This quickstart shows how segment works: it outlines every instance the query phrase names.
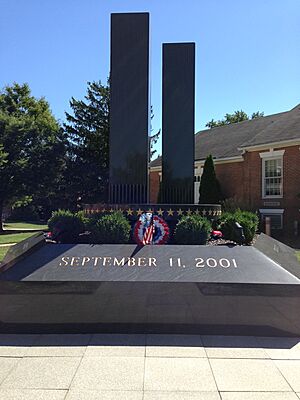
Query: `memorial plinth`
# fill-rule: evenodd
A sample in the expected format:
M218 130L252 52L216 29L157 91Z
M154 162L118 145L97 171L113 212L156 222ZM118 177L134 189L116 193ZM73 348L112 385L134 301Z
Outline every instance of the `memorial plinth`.
M6 332L171 332L223 334L290 335L300 335L300 280L295 276L253 247L237 246L230 248L226 246L182 246L174 245L137 247L133 245L56 245L46 244L14 265L0 275L0 294L1 298L0 319L0 331Z

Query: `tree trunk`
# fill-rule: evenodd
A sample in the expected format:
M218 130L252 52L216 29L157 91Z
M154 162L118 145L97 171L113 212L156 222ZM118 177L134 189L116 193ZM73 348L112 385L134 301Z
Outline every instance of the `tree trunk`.
M0 199L0 233L2 233L4 229L3 228L2 214L3 212L3 203Z

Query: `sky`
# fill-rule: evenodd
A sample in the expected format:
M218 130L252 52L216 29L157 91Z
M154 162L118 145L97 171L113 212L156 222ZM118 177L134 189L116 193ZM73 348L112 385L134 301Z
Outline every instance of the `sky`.
M69 102L72 96L79 100L86 94L87 82L100 80L105 83L109 74L110 16L112 12L150 12L151 103L155 112L152 122L153 134L161 128L161 100L162 42L196 42L196 87L195 132L204 129L207 122L212 119L220 119L227 113L242 109L248 113L262 111L267 115L289 110L300 103L300 0L111 0L0 0L0 88L13 82L28 83L34 96L46 98L55 116L63 122L65 118L64 111L70 111ZM161 140L157 146L160 154Z

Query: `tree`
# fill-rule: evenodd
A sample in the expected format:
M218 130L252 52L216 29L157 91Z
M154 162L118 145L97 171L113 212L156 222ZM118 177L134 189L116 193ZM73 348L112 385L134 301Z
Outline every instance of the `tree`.
M153 157L157 152L156 148L155 150L154 147L154 146L157 142L159 138L161 131L160 129L156 134L152 134L153 129L151 124L150 128L150 132L149 141L150 145L149 158L149 163L153 158ZM151 121L154 118L153 107L151 104L150 117Z
M70 208L74 208L76 204L77 200L82 203L89 203L106 202L108 198L109 156L109 128L110 106L110 86L108 80L106 85L101 84L101 82L88 82L87 93L84 100L77 100L72 97L70 104L73 114L66 113L67 122L64 127L70 143L68 154L69 158L66 174L66 184L65 197L69 196L68 204ZM157 141L161 131L156 132L158 133L149 136L150 150L149 158L157 151L152 149ZM151 120L153 117L153 112L151 106Z
M109 154L109 109L110 93L109 80L105 86L100 82L88 82L87 93L84 100L76 100L73 96L70 102L73 114L66 113L67 122L64 126L65 131L69 139L70 144L68 153L69 159L67 167L66 180L66 189L71 197L71 201L87 203L106 201L108 194L108 176Z
M203 170L203 173L201 177L199 192L200 196L199 197L199 204L219 204L222 198L220 186L219 182L216 176L213 159L210 154L206 159Z
M55 187L60 178L64 163L65 142L61 128L49 109L49 105L44 98L37 99L31 95L30 89L27 84L20 85L15 83L10 86L6 86L0 93L0 210L0 231L2 231L2 214L4 206L11 203L18 198L43 194L44 198Z
M259 112L259 111L252 113L251 117L246 113L242 110L238 111L236 111L232 114L227 113L224 117L224 119L216 121L213 119L206 124L205 126L209 128L213 128L216 127L230 124L240 122L247 120L259 118L264 116L264 112Z

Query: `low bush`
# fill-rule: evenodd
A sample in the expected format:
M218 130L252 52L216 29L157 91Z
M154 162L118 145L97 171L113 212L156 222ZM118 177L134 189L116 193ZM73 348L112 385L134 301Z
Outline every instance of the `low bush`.
M205 218L201 216L197 215L193 215L191 216L185 216L177 223L174 234L174 239L177 244L205 244L211 232L211 225L209 221Z
M91 231L91 241L94 243L121 244L128 243L130 236L131 225L121 212L113 212L113 213L101 216L97 219L93 218L90 222L89 227Z
M225 239L233 241L237 243L242 244L242 240L236 227L236 222L242 226L245 237L245 244L251 244L258 228L259 221L258 216L254 213L247 211L238 210L232 213L228 212L223 213L220 219L220 223L219 228L222 232Z
M249 211L253 212L253 208L248 202L242 201L235 197L230 197L232 198L227 198L222 201L221 203L223 212L228 212L233 213L237 211L246 210L244 211Z
M79 234L85 231L85 227L82 215L75 214L68 210L59 210L54 212L53 212L51 217L48 221L49 230L51 231L53 239L61 243L73 243L78 241Z

